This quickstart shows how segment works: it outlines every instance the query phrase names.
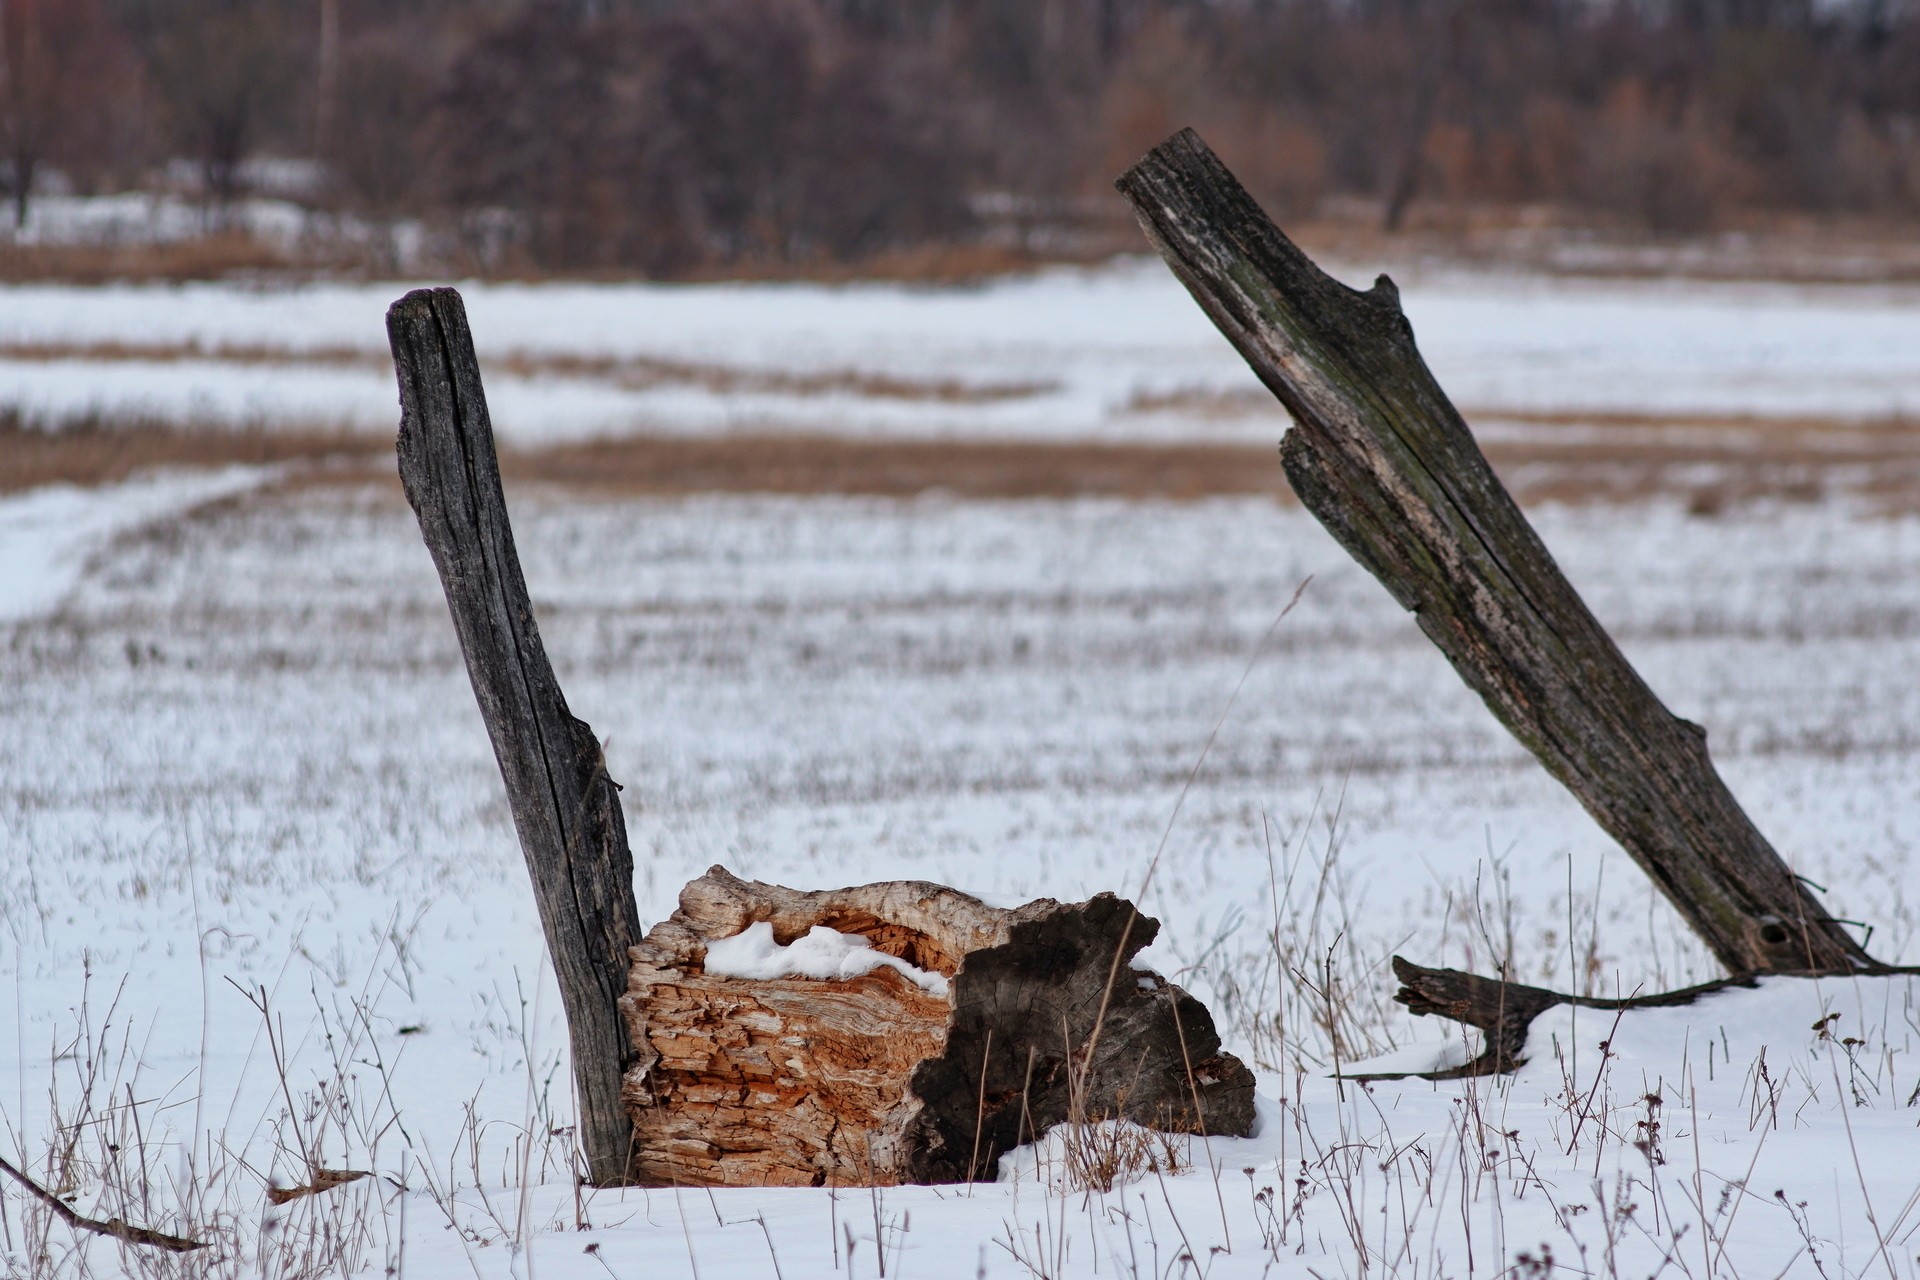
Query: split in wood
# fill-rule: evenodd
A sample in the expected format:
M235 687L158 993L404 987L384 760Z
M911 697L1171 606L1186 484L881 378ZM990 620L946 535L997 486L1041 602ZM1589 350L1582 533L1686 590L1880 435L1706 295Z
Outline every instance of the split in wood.
M1000 1156L1062 1122L1125 1118L1147 1127L1189 1133L1246 1135L1253 1125L1254 1076L1222 1047L1207 1008L1179 987L1127 963L1158 933L1158 923L1109 893L1075 905L1042 900L1008 911L931 882L891 882L814 893L742 880L716 866L684 888L678 909L633 949L628 992L620 1003L639 1058L625 1077L624 1096L634 1124L636 1172L642 1183L715 1186L949 1183L992 1178ZM817 926L865 936L876 949L948 979L947 995L932 994L890 967L842 980L728 978L705 973L706 947L765 920L783 946Z

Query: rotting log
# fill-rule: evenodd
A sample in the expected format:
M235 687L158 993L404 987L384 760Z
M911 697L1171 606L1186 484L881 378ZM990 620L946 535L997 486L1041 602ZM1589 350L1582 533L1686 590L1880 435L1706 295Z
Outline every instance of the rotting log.
M1303 502L1346 549L1384 584L1492 711L1636 861L1731 973L1850 972L1872 967L1872 959L1819 903L1744 813L1711 764L1704 729L1670 713L1632 667L1559 569L1422 360L1393 282L1383 274L1366 293L1332 280L1282 234L1198 136L1186 129L1154 149L1116 183L1165 261L1295 420L1280 444L1285 473Z
M835 1186L992 1180L999 1156L1062 1122L1123 1118L1173 1132L1245 1135L1252 1129L1254 1079L1245 1066L1224 1051L1206 1007L1178 987L1127 964L1157 933L1158 923L1109 893L1075 905L1042 900L1008 911L931 882L891 882L814 893L740 880L718 865L684 888L676 911L632 949L629 989L621 1004L638 1056L626 1074L625 1094L636 1136L636 1175L644 1184L696 1186ZM782 946L819 926L866 937L874 948L948 980L946 995L932 994L890 967L843 979L725 977L705 972L707 947L765 920Z
M478 364L461 298L451 287L411 291L389 308L387 325L403 410L397 444L400 476L444 588L473 689L502 774L565 1008L577 1096L579 1139L593 1184L608 1185L627 1180L633 1137L620 1097L622 1075L633 1056L617 1007L626 984L626 957L637 935L632 862L617 785L608 777L600 743L586 722L572 716L541 641L510 527Z

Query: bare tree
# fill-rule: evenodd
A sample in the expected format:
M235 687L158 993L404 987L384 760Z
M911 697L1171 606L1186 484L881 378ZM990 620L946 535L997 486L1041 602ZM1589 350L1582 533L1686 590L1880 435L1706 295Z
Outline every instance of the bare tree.
M144 51L171 118L175 137L196 161L204 192L219 210L229 208L242 192L244 163L268 134L289 124L296 114L293 97L302 50L291 0L199 0L156 16L149 11L143 24Z
M607 182L607 162L613 136L609 75L613 57L604 28L585 17L579 6L543 0L479 39L453 64L439 106L434 136L442 195L456 210L499 209L515 218L522 248L543 265L572 268L601 265L595 228L612 212L613 196Z
M0 174L12 203L16 227L25 225L34 184L44 165L83 140L86 120L96 104L86 100L113 70L118 32L108 22L97 0L9 0L0 7L0 143L6 168Z
M330 198L373 219L430 218L492 246L479 265L675 273L717 265L863 257L908 244L966 236L982 197L1011 197L1025 219L1075 218L1106 194L1104 174L1180 124L1202 125L1262 199L1299 218L1329 195L1365 196L1390 230L1422 206L1550 206L1571 220L1678 233L1782 211L1920 218L1920 7L1867 0L1597 5L1581 0L743 0L10 0L0 10L0 179L19 216L43 166L129 179L140 166L189 157L216 205L235 199L246 159L264 148L319 156L335 179ZM54 27L95 24L141 52L145 76L96 60L60 75ZM88 98L64 107L62 96L78 75Z

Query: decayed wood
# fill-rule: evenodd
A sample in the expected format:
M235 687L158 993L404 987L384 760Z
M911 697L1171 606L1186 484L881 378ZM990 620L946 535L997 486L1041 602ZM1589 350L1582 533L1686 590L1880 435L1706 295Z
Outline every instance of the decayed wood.
M1163 143L1117 181L1143 226L1174 272L1295 419L1280 449L1286 474L1304 503L1359 561L1380 579L1498 717L1646 871L1721 962L1732 972L1855 971L1873 962L1815 899L1746 816L1712 766L1703 728L1673 716L1643 682L1574 590L1487 463L1467 427L1425 366L1392 282L1383 274L1369 292L1356 292L1325 275L1278 230L1201 140L1189 129Z
M578 1099L580 1137L592 1181L603 1186L626 1179L632 1136L620 1098L621 1075L633 1056L616 1004L626 986L626 955L637 934L632 862L617 786L607 775L600 745L587 723L571 715L541 641L511 532L480 375L461 297L453 288L415 290L392 305L386 318L403 410L397 445L400 475L445 590L469 676L501 770L565 1006Z
M625 1094L636 1133L636 1173L655 1185L829 1185L952 1182L991 1177L999 1156L1062 1120L1120 1117L1174 1131L1245 1135L1252 1127L1253 1076L1223 1051L1207 1009L1181 989L1125 963L1156 935L1158 924L1112 894L1074 905L1045 900L1002 911L950 888L923 882L894 882L814 893L745 881L716 866L684 888L677 911L633 948L629 989L621 1004L638 1057L626 1076ZM932 995L888 967L848 980L744 980L705 973L706 946L764 920L782 945L820 925L865 936L880 950L949 979L948 995ZM1098 1038L1091 1035L1110 977L1115 985Z

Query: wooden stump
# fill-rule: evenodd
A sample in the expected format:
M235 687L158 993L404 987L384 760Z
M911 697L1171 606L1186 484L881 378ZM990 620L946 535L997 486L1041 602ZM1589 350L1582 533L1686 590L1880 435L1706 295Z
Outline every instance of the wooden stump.
M717 866L684 888L677 911L632 949L628 992L620 1003L638 1059L625 1075L623 1096L634 1124L636 1178L653 1185L884 1185L992 1179L999 1156L1064 1121L1125 1118L1153 1128L1246 1136L1253 1124L1253 1076L1222 1047L1207 1009L1182 989L1127 963L1158 933L1158 923L1109 893L1075 905L1042 900L1008 911L931 882L892 882L812 893L740 880ZM705 972L708 945L765 921L783 946L818 926L864 936L879 951L949 980L946 995L934 994L888 966L846 979L722 977Z

